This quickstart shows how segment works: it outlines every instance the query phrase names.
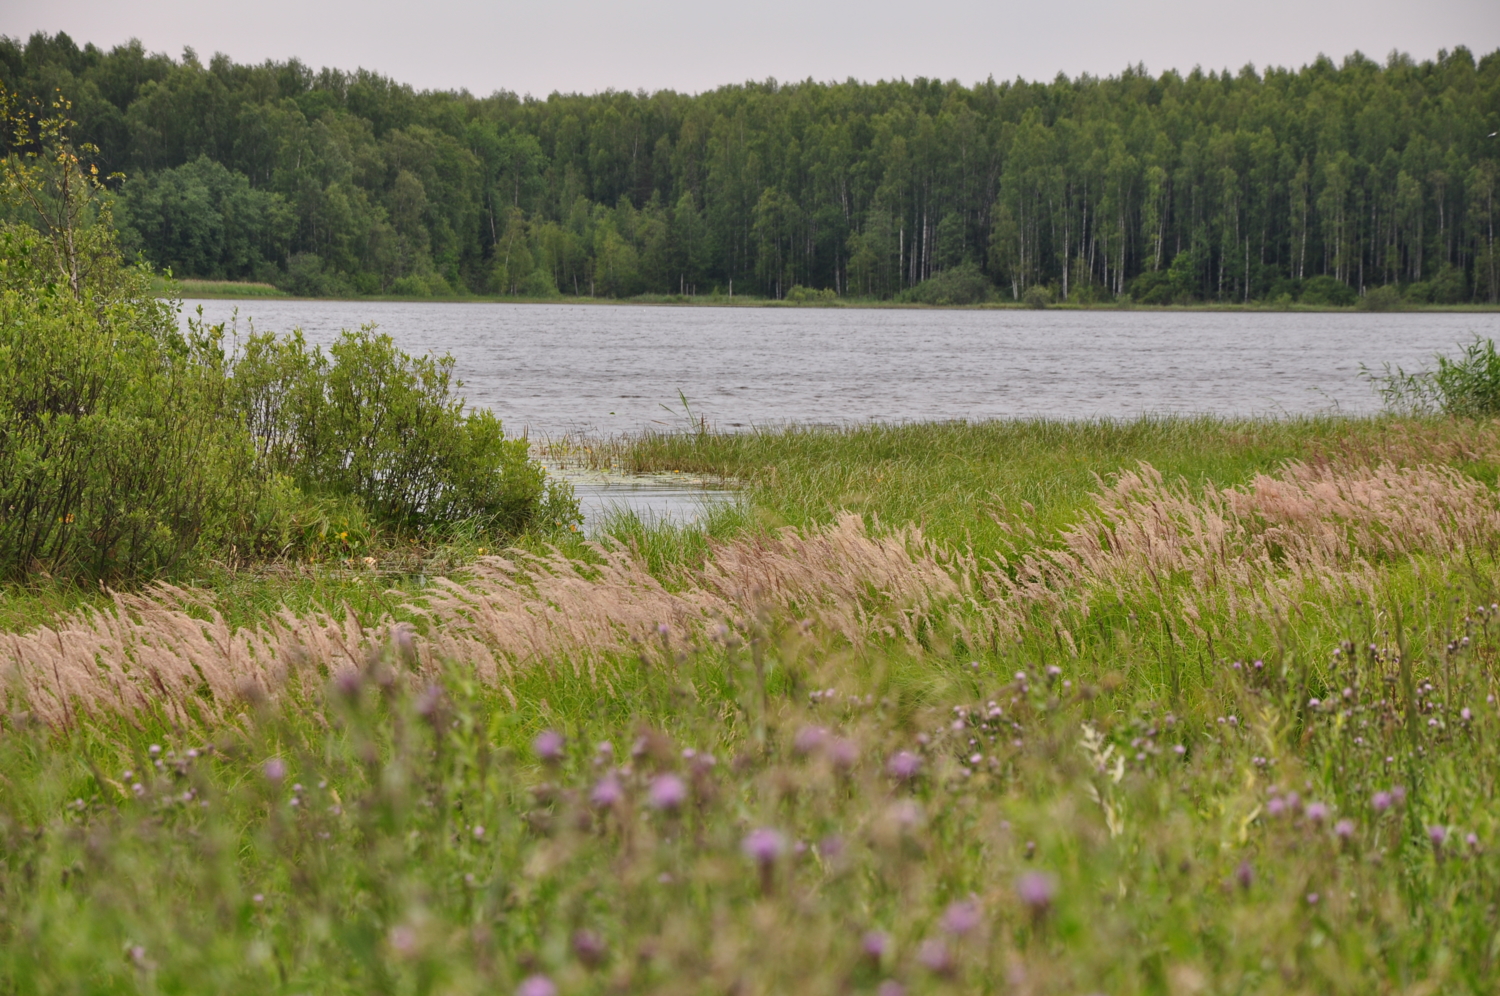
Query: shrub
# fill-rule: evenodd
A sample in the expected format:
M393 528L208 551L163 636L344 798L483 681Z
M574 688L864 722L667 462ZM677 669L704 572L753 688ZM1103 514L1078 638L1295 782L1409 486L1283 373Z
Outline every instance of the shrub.
M805 287L801 285L794 285L786 294L784 300L790 303L803 304L810 304L831 303L837 300L837 292L830 288L819 289Z
M993 286L974 263L966 262L938 273L904 292L900 297L902 301L935 305L969 305L982 303L991 299L994 292Z
M1355 290L1347 284L1329 275L1320 275L1303 280L1300 298L1302 303L1315 306L1330 307L1346 307L1355 304L1358 296Z
M433 529L464 521L488 531L514 534L538 519L577 522L576 506L565 483L548 480L542 467L530 458L525 440L505 439L500 421L487 411L466 411L463 399L456 396L451 356L412 358L395 347L391 339L369 327L346 333L326 352L308 348L302 336L251 335L233 367L233 399L254 442L258 462L268 474L284 475L307 493L356 498L381 524L400 529Z
M1380 393L1387 407L1398 412L1440 412L1447 415L1466 418L1488 418L1500 415L1500 358L1493 340L1476 337L1474 341L1462 347L1462 353L1456 360L1438 354L1436 370L1408 374L1398 367L1393 372L1388 364L1382 376L1366 374Z
M1048 288L1042 285L1033 285L1023 292L1021 300L1028 307L1034 309L1044 309L1053 303L1053 297Z
M1382 286L1372 288L1359 298L1356 304L1357 310L1375 312L1388 312L1405 310L1406 303L1397 287L1392 286Z
M107 275L108 285L85 281L77 295L62 289L34 231L11 229L0 236L0 459L0 571L12 577L39 570L57 576L111 578L156 574L176 565L253 496L249 447L241 429L223 418L223 373L216 341L180 333L172 307L151 297L148 272L136 271ZM96 252L108 244L101 233L92 233Z
M1138 303L1149 305L1164 305L1172 303L1174 292L1174 286L1170 272L1163 270L1143 272L1131 282L1130 291L1132 300Z

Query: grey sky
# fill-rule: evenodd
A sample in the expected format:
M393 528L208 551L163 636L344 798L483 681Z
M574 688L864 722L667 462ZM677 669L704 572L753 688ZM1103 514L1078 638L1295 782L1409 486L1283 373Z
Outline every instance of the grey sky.
M1379 60L1394 48L1427 59L1440 49L1466 45L1478 54L1500 48L1500 0L1240 0L1230 3L1207 0L1053 0L1044 3L1009 0L752 0L743 4L652 0L630 3L599 0L404 0L258 0L254 4L176 0L74 0L7 0L0 11L0 34L24 38L37 30L66 31L79 41L108 47L136 36L150 49L178 55L189 44L204 58L219 50L244 63L296 56L315 67L370 68L421 88L464 88L483 95L500 88L541 96L550 92L672 88L691 92L749 79L873 79L924 76L973 82L987 77L1049 79L1059 72L1107 75L1140 61L1150 70L1304 64L1322 52L1338 59L1357 49Z

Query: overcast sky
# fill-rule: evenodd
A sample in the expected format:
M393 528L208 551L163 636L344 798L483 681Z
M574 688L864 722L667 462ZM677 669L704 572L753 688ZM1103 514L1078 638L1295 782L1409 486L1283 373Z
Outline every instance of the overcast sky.
M970 83L988 78L1050 79L1060 72L1108 75L1141 61L1153 73L1168 69L1300 66L1324 52L1338 60L1356 49L1381 60L1395 48L1422 59L1462 44L1480 54L1500 48L1500 0L1033 0L753 0L743 3L707 3L682 0L421 0L258 0L254 3L172 0L5 0L0 8L0 34L24 38L36 31L66 31L78 41L108 47L136 36L150 49L178 55L190 45L204 58L220 50L241 63L296 56L315 67L369 68L421 88L464 88L481 95L500 89L542 96L554 91L669 88L694 92L748 79L823 80L937 77Z

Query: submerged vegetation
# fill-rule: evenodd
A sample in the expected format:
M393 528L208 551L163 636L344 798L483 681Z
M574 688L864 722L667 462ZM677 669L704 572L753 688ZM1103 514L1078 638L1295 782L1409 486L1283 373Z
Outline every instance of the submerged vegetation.
M1500 56L1456 48L1423 62L1395 53L1382 65L1359 54L1302 67L1149 73L1137 66L1112 77L1000 82L746 83L703 93L491 94L420 92L374 73L315 70L295 60L242 66L223 56L151 54L135 41L107 51L39 33L24 41L0 38L0 85L45 104L59 88L75 100L82 138L99 146L102 168L128 175L115 189L129 247L180 277L264 281L296 295L712 296L787 299L794 288L865 300L1173 303L1208 302L1344 308L1378 290L1404 306L1500 301L1500 250L1496 247Z

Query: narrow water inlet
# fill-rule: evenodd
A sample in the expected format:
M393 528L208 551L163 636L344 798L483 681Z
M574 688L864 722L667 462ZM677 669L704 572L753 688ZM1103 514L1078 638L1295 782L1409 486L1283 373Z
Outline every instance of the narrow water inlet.
M644 475L586 469L547 462L547 471L550 476L569 482L574 488L584 519L583 530L594 539L603 525L613 514L633 513L647 524L667 523L680 526L703 521L714 507L734 503L737 491L693 476L674 473L663 473Z

